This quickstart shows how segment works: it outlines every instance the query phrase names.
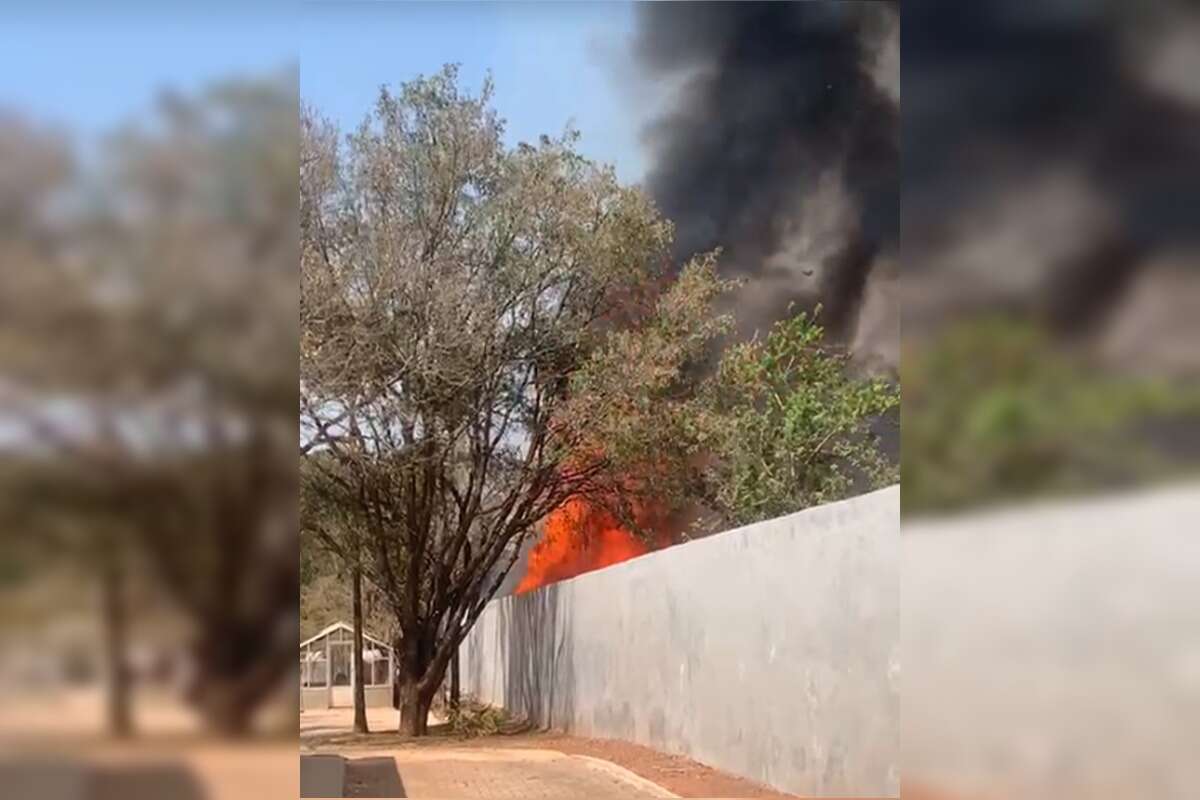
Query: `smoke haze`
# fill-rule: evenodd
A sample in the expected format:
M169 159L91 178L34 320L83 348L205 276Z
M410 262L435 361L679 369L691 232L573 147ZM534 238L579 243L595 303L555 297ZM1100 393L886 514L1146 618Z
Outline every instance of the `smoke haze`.
M1181 274L1180 265L1193 260L1198 243L1194 209L1200 206L1200 96L1192 54L1200 21L1195 12L1170 3L1124 4L1051 2L1034 9L995 1L969 4L926 0L905 7L904 240L906 266L906 322L914 332L951 314L998 306L1039 317L1063 333L1090 338L1107 337L1114 327L1130 327L1131 301L1147 292L1174 300L1134 327L1164 313L1190 317L1197 284ZM1175 338L1160 336L1157 342L1139 341L1136 352L1162 350ZM1177 288L1165 294L1152 287L1168 283Z
M747 336L785 315L790 303L806 309L822 302L824 323L839 340L854 342L857 350L886 363L898 340L898 307L880 300L892 294L867 285L894 282L898 239L899 27L896 3L744 3L648 4L641 6L635 53L644 80L671 87L669 104L643 134L652 159L646 185L665 215L677 225L676 259L722 246L722 273L747 282L737 299L739 332ZM876 297L864 315L864 295Z

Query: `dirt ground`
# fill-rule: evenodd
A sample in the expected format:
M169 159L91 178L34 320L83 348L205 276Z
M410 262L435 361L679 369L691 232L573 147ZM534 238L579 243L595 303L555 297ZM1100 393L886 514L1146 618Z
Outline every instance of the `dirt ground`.
M485 737L469 742L487 746L550 749L574 755L584 755L613 762L685 798L715 797L730 798L791 798L795 797L717 770L681 756L665 754L646 747L616 740L587 739L550 733L537 733L516 737Z
M165 796L211 800L269 800L299 796L296 735L232 742L211 739L196 730L193 718L167 705L143 703L138 716L141 735L132 741L115 741L102 734L102 705L95 696L61 694L10 698L0 714L0 796L78 798L82 800L125 800ZM588 798L619 790L621 797L656 796L655 786L681 797L788 798L784 794L692 761L626 742L578 738L510 724L500 735L467 739L453 737L441 720L434 720L430 738L412 741L395 733L399 714L391 708L369 709L368 722L374 732L364 737L351 733L352 713L348 708L300 714L300 752L338 753L352 760L351 781L385 781L391 774L379 766L395 760L405 775L409 795L429 794L430 777L451 773L460 783L484 786L488 794L455 795L532 797L534 786L517 786L526 764L534 762L562 788L574 786ZM904 796L927 800L962 800L906 784ZM604 764L617 766L605 775ZM495 780L507 780L509 786L498 786Z
M352 712L347 708L303 713L300 721L302 752L335 752L353 758L356 751L400 751L431 748L486 751L527 750L548 751L603 760L619 766L681 797L791 798L795 797L728 774L683 757L661 753L649 748L621 741L590 739L533 730L515 723L498 735L465 739L453 737L444 724L432 724L429 736L421 740L408 739L395 732L397 722L396 711L388 709L370 709L368 721L373 733L364 736L351 733Z
M167 797L173 800L291 800L300 794L295 745L281 742L235 742L176 740L121 742L113 741L63 742L56 748L43 743L39 746L0 745L0 797L58 800L148 800Z
M170 797L180 800L290 800L299 794L295 732L284 734L275 723L273 736L264 733L233 742L205 734L194 714L167 695L142 691L135 697L135 737L116 740L104 731L104 693L97 687L13 690L0 696L0 797L58 800L145 800ZM295 709L288 711L288 726L294 732Z
M344 797L401 797L470 800L481 798L492 800L558 800L574 798L590 800L656 800L677 795L609 762L547 750L507 748L460 748L446 747L374 751L347 751L344 755ZM301 756L303 763L319 756Z

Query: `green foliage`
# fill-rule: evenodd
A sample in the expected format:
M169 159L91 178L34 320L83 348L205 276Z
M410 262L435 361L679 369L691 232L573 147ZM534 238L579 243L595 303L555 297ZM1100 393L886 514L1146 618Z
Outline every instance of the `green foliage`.
M705 359L712 343L731 330L732 318L714 313L716 299L734 285L716 277L716 252L699 257L684 267L678 278L656 297L643 317L612 333L572 377L570 393L556 423L577 452L602 454L606 468L595 481L603 490L599 498L635 530L640 522L629 506L646 502L667 513L693 502L702 490L695 464L713 446L720 422L704 395Z
M856 487L869 488L897 481L896 471L880 451L868 425L899 405L898 388L886 380L854 377L846 355L824 345L824 330L809 314L797 314L776 324L766 338L730 347L713 370L710 347L731 330L731 318L713 313L716 300L734 285L717 277L715 251L689 264L639 323L612 335L574 377L567 418L586 447L605 454L616 486L604 499L637 504L639 497L668 513L699 504L718 514L721 524L746 524L848 496ZM639 516L621 507L612 509L636 529Z
M1118 378L1089 367L1084 360L1055 347L1045 331L1032 324L1004 318L990 318L952 327L927 345L906 353L901 364L906 397L902 412L903 444L903 507L906 512L950 510L993 501L1075 491L1132 482L1166 467L1162 458L1136 431L1148 421L1187 417L1200 410L1200 396L1162 380Z
M887 463L869 429L870 422L899 405L899 389L886 380L857 378L848 367L848 356L823 345L824 330L811 315L800 313L777 323L766 338L736 345L726 352L708 389L712 410L719 420L710 469L711 501L730 523L746 524L845 497L857 483L868 488L896 481L896 469Z

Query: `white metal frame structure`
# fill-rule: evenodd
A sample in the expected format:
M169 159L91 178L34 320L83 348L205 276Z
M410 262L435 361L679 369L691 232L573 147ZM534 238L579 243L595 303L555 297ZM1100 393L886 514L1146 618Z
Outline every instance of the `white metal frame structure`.
M354 668L353 649L353 627L339 620L328 626L315 635L301 642L299 657L301 689L305 692L326 690L329 708L353 705ZM388 689L389 699L394 679L394 655L392 647L364 631L364 646L363 655L366 678L364 685L366 689Z

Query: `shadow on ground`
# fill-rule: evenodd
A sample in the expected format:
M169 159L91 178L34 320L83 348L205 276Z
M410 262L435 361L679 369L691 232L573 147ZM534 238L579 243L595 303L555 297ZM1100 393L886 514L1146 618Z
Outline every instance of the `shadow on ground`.
M31 759L0 762L0 797L33 798L40 800L158 800L163 797L178 800L206 800L207 796L200 782L190 768L181 764L101 765L84 764L53 760Z
M344 797L349 798L404 798L408 797L394 758L388 757L369 757L346 760Z

